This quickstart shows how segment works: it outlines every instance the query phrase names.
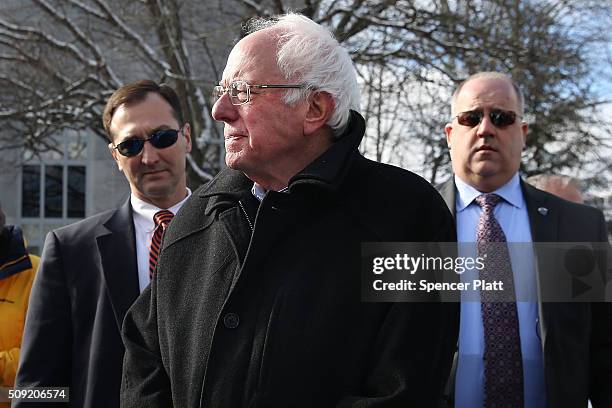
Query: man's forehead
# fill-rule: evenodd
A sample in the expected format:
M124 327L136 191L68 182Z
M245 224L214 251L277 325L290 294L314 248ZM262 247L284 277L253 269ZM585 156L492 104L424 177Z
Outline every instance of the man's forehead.
M225 68L222 75L222 82L228 82L234 79L241 78L248 72L253 70L256 66L256 58L251 54L240 49L234 48L230 54Z
M475 106L494 106L510 108L514 108L518 103L515 91L509 82L498 78L479 78L468 82L462 88L457 96L456 102L458 106L466 107Z
M276 67L276 44L278 40L271 29L265 29L249 35L238 42L231 51L225 68L223 72L222 82L228 82L234 79L249 79L244 76L258 69L267 73L272 69Z
M120 104L115 110L112 117L111 122L118 116L136 117L141 116L144 114L154 116L158 116L164 114L168 114L172 115L173 109L169 102L159 94L154 92L148 92L143 98Z
M114 136L115 141L120 141L128 138L137 137L145 137L152 132L154 127L157 127L152 123L147 123L130 122L126 123L122 123L121 125L111 126L111 132Z
M115 111L111 120L110 127L111 132L116 139L124 137L146 134L156 129L163 127L177 128L178 122L174 116L172 108L169 103L160 96L154 93L149 93L142 101L126 104L121 104Z

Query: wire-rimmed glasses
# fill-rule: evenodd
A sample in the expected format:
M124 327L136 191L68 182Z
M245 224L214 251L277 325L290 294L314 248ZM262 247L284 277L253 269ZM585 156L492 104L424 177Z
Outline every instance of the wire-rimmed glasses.
M232 105L242 105L250 102L252 93L257 94L251 91L253 89L295 89L306 88L307 86L303 84L264 84L252 85L242 80L232 81L226 88L220 85L213 87L212 98L212 104L216 103L225 93L229 94Z

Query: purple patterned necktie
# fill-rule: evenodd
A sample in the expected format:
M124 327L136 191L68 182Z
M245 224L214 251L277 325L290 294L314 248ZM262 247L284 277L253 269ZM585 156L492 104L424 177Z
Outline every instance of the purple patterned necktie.
M501 197L495 194L483 194L474 200L483 209L477 227L477 237L478 255L485 258L485 266L480 273L480 278L488 282L503 281L503 292L495 291L481 291L481 309L483 322L485 346L484 355L484 408L520 408L524 407L523 382L523 369L517 309L515 298L513 277L505 233L493 214L494 207L501 201Z

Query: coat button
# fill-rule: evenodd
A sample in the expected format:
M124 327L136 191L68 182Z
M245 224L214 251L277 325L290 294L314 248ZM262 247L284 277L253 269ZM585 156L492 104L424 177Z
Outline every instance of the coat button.
M227 313L223 318L223 323L226 328L230 329L234 329L238 327L240 321L239 316L235 313Z

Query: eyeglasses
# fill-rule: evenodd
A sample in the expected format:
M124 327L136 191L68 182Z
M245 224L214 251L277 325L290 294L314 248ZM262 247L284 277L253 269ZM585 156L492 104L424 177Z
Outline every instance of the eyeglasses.
M163 129L155 132L145 139L137 138L128 139L118 144L114 147L120 154L126 157L132 157L138 155L143 150L145 142L150 142L155 148L160 149L166 148L172 146L177 140L178 134L182 129L177 130L173 129Z
M512 111L507 111L499 109L492 109L489 113L489 117L494 126L499 128L503 128L511 125L515 123L517 117L521 118L521 116ZM471 127L474 127L480 124L484 117L484 111L480 109L468 111L459 113L456 117L460 125Z
M230 83L228 87L216 86L213 88L212 99L213 104L217 102L225 93L229 94L232 105L242 105L250 102L251 98L252 89L295 89L306 88L307 86L303 84L296 84L292 85L288 84L267 84L253 85L241 80L235 80Z

